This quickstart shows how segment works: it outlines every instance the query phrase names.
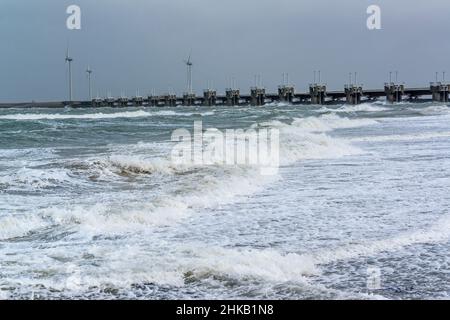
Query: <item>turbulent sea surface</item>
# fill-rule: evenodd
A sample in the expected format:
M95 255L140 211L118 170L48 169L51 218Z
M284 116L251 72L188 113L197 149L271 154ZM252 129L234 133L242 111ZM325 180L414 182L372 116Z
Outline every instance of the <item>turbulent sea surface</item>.
M275 104L262 107L218 107L63 109L0 109L0 298L15 299L216 299L450 299L450 109L447 105L429 103L389 105L376 102L357 106L294 106ZM204 129L275 127L280 130L281 167L277 176L263 176L253 167L224 165L188 167L174 165L170 160L172 131L178 128L192 129L194 120L202 120ZM379 286L367 286L375 279Z

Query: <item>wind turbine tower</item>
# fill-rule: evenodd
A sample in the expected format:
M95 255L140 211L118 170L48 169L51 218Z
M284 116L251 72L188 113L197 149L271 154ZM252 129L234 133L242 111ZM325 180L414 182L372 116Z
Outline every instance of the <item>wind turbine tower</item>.
M91 66L88 66L86 71L88 79L89 87L89 100L92 101L92 90L91 81L91 77L93 70L89 67Z
M187 67L187 92L188 94L192 94L193 93L192 82L192 68L193 64L191 60L191 55L190 53L188 59L184 61Z
M68 63L69 77L69 101L72 102L73 100L73 95L72 78L72 69L71 65L73 60L73 58L71 58L69 52L69 48L67 48L65 61Z

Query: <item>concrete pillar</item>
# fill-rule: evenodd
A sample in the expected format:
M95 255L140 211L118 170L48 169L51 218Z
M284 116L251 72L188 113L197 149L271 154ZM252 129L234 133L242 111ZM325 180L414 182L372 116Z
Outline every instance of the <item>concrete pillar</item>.
M100 107L104 106L104 100L100 98L96 98L92 99L92 106L95 107Z
M159 97L155 96L148 96L148 106L155 107L159 105Z
M114 107L115 103L115 99L110 97L106 99L106 102L107 106L112 107Z
M251 105L254 106L261 106L265 105L265 90L264 88L260 88L254 87L255 88L251 88Z
M321 105L325 103L325 99L327 94L326 91L326 87L325 85L315 84L311 84L310 87L310 89L311 103L317 105Z
M291 103L293 102L295 90L294 87L290 86L280 86L278 89L279 101L284 102Z
M449 102L449 97L450 85L448 84L444 84L440 82L435 82L437 83L431 83L430 88L432 93L432 97L433 101L440 102L445 102L443 103Z
M349 85L348 84L345 88L345 91L347 104L356 105L361 103L361 99L362 97L363 91L361 86Z
M163 96L162 96L160 100L161 102L162 100L162 106L171 107L177 106L176 105L176 96L171 94L167 94Z
M128 106L128 103L129 101L127 97L120 97L118 101L119 105L119 106L126 107Z
M398 103L402 101L403 100L404 90L404 85L400 85L392 83L386 83L384 87L387 101L390 103Z
M136 106L142 106L143 104L143 97L134 97L133 100L133 104Z
M208 90L204 90L204 103L202 103L206 106L215 106L216 104L217 97L217 93L215 90L211 90L207 89Z
M240 95L240 90L236 89L227 89L226 92L226 102L227 106L237 106L239 105Z
M196 98L195 94L191 94L185 93L183 96L183 105L186 106L191 106L195 105L195 102Z

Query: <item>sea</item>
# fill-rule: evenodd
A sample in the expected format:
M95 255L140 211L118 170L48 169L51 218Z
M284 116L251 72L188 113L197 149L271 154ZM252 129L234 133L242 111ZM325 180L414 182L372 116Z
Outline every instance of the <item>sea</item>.
M287 299L450 299L450 107L442 103L421 102L390 105L381 100L354 106L342 104L320 106L273 103L260 107L200 107L56 108L0 109L0 299ZM185 165L173 162L171 156L175 143L171 134L178 129L193 130L195 121L201 121L205 130L272 128L279 130L279 171L265 176L254 165L236 164Z

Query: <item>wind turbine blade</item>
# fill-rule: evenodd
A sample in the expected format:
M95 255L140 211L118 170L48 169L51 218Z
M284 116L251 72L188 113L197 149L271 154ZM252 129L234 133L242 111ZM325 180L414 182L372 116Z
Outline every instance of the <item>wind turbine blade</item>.
M190 50L187 62L189 64L191 64L191 60L192 50Z

